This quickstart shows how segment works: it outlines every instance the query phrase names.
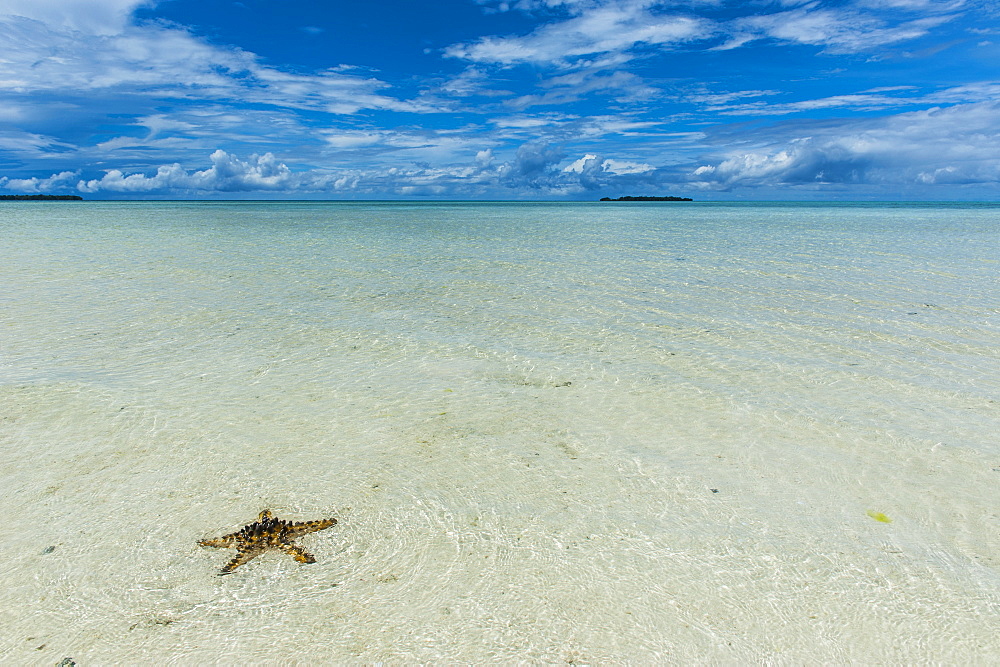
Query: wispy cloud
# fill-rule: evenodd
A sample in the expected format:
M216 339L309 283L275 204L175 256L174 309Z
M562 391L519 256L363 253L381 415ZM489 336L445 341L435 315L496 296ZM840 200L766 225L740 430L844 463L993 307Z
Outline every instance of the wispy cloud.
M0 131L0 150L9 151L15 153L25 153L32 156L42 152L56 152L72 148L72 146L54 138L29 132L17 131Z
M845 8L829 9L818 9L812 2L809 6L779 13L747 17L734 21L728 26L733 35L727 45L730 49L741 46L752 40L768 38L788 42L819 46L832 53L869 51L874 48L918 38L925 35L933 28L952 19L949 15L927 17L892 23L885 18Z
M937 26L954 18L954 13L964 5L963 1L911 0L859 0L852 4L833 3L828 6L817 0L774 3L780 11L769 11L768 3L702 2L663 2L655 0L524 0L520 2L489 3L496 9L534 11L559 9L568 15L544 24L528 34L517 36L490 36L471 42L453 45L445 51L448 56L476 62L508 66L526 63L562 67L578 66L585 57L597 54L636 54L639 48L672 49L690 45L713 50L738 48L754 41L765 39L818 46L830 52L860 52L921 37ZM730 18L698 16L691 9L706 6L738 8L742 15Z
M787 102L757 100L728 105L729 97L736 100L757 95L776 95L778 91L746 91L729 94L693 96L689 100L708 104L703 108L707 111L736 116L767 116L786 115L826 109L856 109L868 111L923 105L970 103L1000 98L1000 82L980 82L973 84L950 87L939 91L925 92L914 86L898 86L882 87L854 93Z
M709 22L695 16L653 14L648 10L649 2L616 2L612 3L558 3L571 6L577 14L571 18L544 25L525 36L487 37L470 43L453 45L444 52L451 57L476 62L496 64L507 66L526 63L553 65L564 67L579 65L581 58L597 54L624 53L642 44L663 47L703 38L710 34Z
M272 106L350 114L369 108L410 112L432 112L436 109L419 101L403 100L383 93L390 85L374 77L351 74L332 68L306 75L263 65L255 54L239 48L212 45L176 25L153 23L132 26L121 19L127 8L138 4L121 2L96 16L114 15L108 22L83 20L83 7L102 8L104 3L79 0L71 8L80 10L61 21L49 21L52 3L42 3L42 10L0 17L0 40L4 45L4 54L0 61L0 83L6 91L23 94L59 91L91 96L110 92L188 100L237 100Z
M135 10L142 6L154 4L155 0L3 0L0 4L0 15L5 15L33 20L59 30L66 30L88 35L112 35L121 33L129 24L131 17Z
M505 102L506 106L520 110L536 106L563 105L578 101L595 92L600 92L622 102L633 102L651 98L658 92L648 85L639 77L628 72L620 71L608 72L588 70L548 79L539 85L540 93L520 96Z

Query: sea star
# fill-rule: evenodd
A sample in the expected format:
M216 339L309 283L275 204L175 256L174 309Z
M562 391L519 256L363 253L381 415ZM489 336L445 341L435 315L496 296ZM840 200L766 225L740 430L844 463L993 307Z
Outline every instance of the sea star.
M278 549L294 557L296 561L303 563L315 563L316 559L301 547L293 543L294 539L306 534L325 529L337 523L337 519L331 518L305 522L292 522L274 518L270 510L265 509L259 515L256 521L247 525L238 531L218 538L198 541L198 545L222 548L237 547L237 555L220 571L220 576L231 573L234 569L248 562L267 550Z

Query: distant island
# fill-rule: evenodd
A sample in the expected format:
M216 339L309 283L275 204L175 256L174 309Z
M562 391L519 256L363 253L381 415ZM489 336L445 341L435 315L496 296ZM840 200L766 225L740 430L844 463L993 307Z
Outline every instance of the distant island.
M693 199L673 196L625 196L614 199L606 197L600 199L599 201L626 201L624 202L633 201L645 202L648 201L693 201Z
M0 195L0 201L43 201L62 200L83 201L83 197L75 195L55 195L34 194L30 195Z

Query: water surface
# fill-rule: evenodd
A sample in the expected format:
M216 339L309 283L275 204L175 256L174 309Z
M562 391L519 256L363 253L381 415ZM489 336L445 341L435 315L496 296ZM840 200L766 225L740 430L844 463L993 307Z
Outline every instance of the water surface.
M982 662L1000 651L1000 289L1000 208L988 205L293 203L25 203L2 204L0 226L0 526L0 656L17 663L230 662ZM284 554L268 553L224 578L215 575L233 553L197 546L197 541L238 529L267 507L286 520L338 517L339 525L300 540L319 562L302 566Z

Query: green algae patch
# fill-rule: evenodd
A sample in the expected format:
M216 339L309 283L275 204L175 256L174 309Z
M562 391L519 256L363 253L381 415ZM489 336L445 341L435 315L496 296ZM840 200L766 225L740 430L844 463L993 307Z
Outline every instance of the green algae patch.
M886 523L891 523L893 520L883 513L872 510L868 510L867 515L873 519L879 522Z

